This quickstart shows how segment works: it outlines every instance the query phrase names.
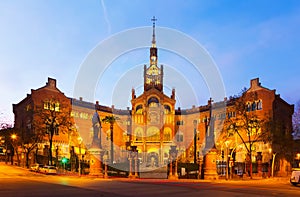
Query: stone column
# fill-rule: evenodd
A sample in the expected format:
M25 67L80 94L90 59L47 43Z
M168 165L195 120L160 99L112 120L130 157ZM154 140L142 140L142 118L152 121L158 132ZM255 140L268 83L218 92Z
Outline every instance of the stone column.
M92 148L88 150L90 155L90 171L89 175L101 177L103 177L102 160L102 158L104 151L99 148Z
M107 179L108 177L108 171L107 173L108 169L107 165L108 161L108 155L106 151L104 157L103 155L104 167L104 178Z
M213 180L217 180L218 178L217 169L216 165L217 151L215 147L213 147L208 151L204 157L204 179Z
M129 152L129 174L128 178L132 178L133 179L138 178L138 162L137 164L138 157L138 153L137 146L131 146L131 150ZM134 169L134 172L131 171Z
M169 176L167 177L171 177L173 172L172 165L173 165L172 162L173 162L171 156L170 157L169 170Z

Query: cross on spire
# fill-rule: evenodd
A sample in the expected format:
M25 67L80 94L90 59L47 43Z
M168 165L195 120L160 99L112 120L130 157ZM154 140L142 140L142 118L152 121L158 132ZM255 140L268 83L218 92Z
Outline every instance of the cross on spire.
M154 15L153 18L151 20L153 23L153 30L152 41L152 45L154 48L156 44L155 35L155 23L157 20Z
M153 27L155 27L155 21L157 21L157 20L154 15L153 18L150 20L153 21Z

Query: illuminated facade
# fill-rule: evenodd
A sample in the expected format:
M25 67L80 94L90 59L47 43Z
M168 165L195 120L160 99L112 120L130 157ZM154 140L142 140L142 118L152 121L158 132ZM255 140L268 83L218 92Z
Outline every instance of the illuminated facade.
M102 128L99 134L100 142L99 146L104 150L111 151L111 143L113 143L114 149L114 162L123 162L127 161L128 155L127 150L132 146L137 146L139 162L142 167L154 167L163 166L168 163L170 146L176 145L179 152L178 159L182 162L198 162L209 139L212 139L216 147L218 156L217 157L218 162L224 161L224 150L227 149L231 151L227 154L235 155L235 162L240 163L245 162L246 154L243 144L239 138L235 135L224 140L222 133L224 129L222 123L226 119L234 118L237 112L233 109L235 98L225 99L221 102L214 102L210 99L206 105L197 107L195 106L189 109L175 109L175 88L170 96L165 95L163 89L163 80L164 74L163 65L158 66L158 50L156 46L155 35L155 25L154 23L152 43L150 50L149 66L144 65L144 92L140 95L136 95L135 90L132 88L131 109L115 109L113 105L111 107L99 105L99 102L93 103L87 102L82 99L68 98L56 88L56 80L49 78L47 85L37 90L33 90L24 100L17 104L13 105L15 117L15 127L31 129L32 117L27 111L33 110L33 115L35 110L36 101L44 101L50 98L58 98L69 101L69 107L72 106L72 111L70 115L75 121L74 129L79 133L73 137L61 132L55 138L55 146L62 148L61 154L67 157L71 149L71 145L75 149L75 153L78 153L78 143L75 137L79 135L83 138L84 150L90 148L92 143L94 132L92 126L92 119L95 112L98 113L101 119L107 116L114 116L118 118L113 130L113 142L111 142L111 133L109 124L101 123ZM292 122L293 106L287 103L275 93L275 90L269 90L261 85L258 78L250 81L250 87L245 93L245 95L256 92L256 100L249 99L249 112L257 114L260 119L267 119L280 124L278 133L273 134L273 140L269 143L257 142L253 151L253 163L258 154L262 156L262 163L268 163L271 158L270 148L273 152L278 148L275 141L284 136L291 137L292 127ZM41 152L44 147L40 147ZM208 126L208 119L210 122Z

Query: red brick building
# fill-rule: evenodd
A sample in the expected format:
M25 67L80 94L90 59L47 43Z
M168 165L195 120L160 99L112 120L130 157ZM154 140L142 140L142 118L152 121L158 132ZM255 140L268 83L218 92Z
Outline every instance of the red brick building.
M96 112L101 119L107 116L114 116L118 118L113 129L114 162L122 162L127 161L127 151L130 145L137 146L139 162L142 167L162 166L168 164L170 145L177 145L179 160L183 162L197 162L202 155L208 141L212 140L217 149L217 164L223 163L224 159L223 155L225 148L229 150L228 154L235 155L235 162L240 163L245 162L246 154L242 141L235 134L224 141L224 121L237 115L234 105L236 98L225 99L221 102L214 102L210 99L207 105L183 109L175 109L175 88L170 96L165 95L163 89L163 66L158 67L158 60L156 44L154 38L150 51L150 65L144 67L144 92L138 96L132 88L131 109L116 109L112 106L103 106L96 103L87 102L82 99L68 98L57 88L55 79L48 78L47 85L36 90L31 90L31 94L18 103L13 105L13 111L15 115L15 128L22 129L26 132L34 132L33 124L36 114L36 106L55 100L58 104L63 102L65 107L70 111L70 116L74 121L73 127L67 131L58 133L54 138L52 150L55 156L56 146L59 150L58 157L70 157L70 152L73 147L75 153L79 153L78 135L83 139L82 154L91 147L95 136L92 120ZM292 117L294 106L287 103L274 91L261 86L258 78L251 80L249 89L244 94L246 103L249 107L249 113L256 114L260 120L267 120L275 126L272 130L271 141L257 141L252 151L252 161L256 163L256 155L261 154L263 163L269 163L273 153L278 153L278 158L281 162L279 170L283 171L288 164L285 160L285 155L279 151L283 149L282 139L291 140L292 126ZM101 148L111 152L111 133L109 124L101 122L102 130L97 134L100 141ZM46 141L38 145L38 154L45 154L44 150ZM255 99L248 96L255 93ZM261 129L260 132L271 132ZM58 105L60 110L63 105Z

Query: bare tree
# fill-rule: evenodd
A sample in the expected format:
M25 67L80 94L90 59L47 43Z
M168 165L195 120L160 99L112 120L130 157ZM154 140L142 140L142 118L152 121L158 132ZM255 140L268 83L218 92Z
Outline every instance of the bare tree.
M4 142L5 143L1 145L6 149L6 160L7 162L10 156L11 160L11 164L13 165L13 157L16 153L18 166L20 163L19 154L17 150L20 144L20 140L18 135L14 128L9 124L1 124L0 131L0 136L1 138Z
M296 105L295 110L293 116L293 135L294 139L300 139L300 101L298 101Z
M26 165L27 168L29 168L29 157L32 151L34 151L37 147L38 144L42 142L45 135L45 133L40 131L36 131L33 129L34 130L25 132L21 130L18 132L20 136L21 140L21 145L25 153Z
M239 137L243 144L247 152L246 160L249 166L249 175L252 179L252 151L254 144L261 141L265 142L270 140L270 130L268 129L269 125L269 119L266 119L267 116L263 116L259 117L256 112L259 109L256 102L257 101L257 97L256 93L250 93L244 93L238 98L234 102L233 108L236 114L234 117L227 118L224 124L224 128L227 132L228 137L230 137L236 133Z
M71 116L71 110L70 101L68 100L62 100L53 99L49 100L45 100L41 102L41 105L37 106L35 111L34 118L34 128L37 133L44 133L47 138L48 138L49 144L49 164L53 166L53 158L52 153L53 139L54 135L59 135L60 133L65 134L63 133L69 132L70 129L72 129L72 125L74 124L73 119Z

